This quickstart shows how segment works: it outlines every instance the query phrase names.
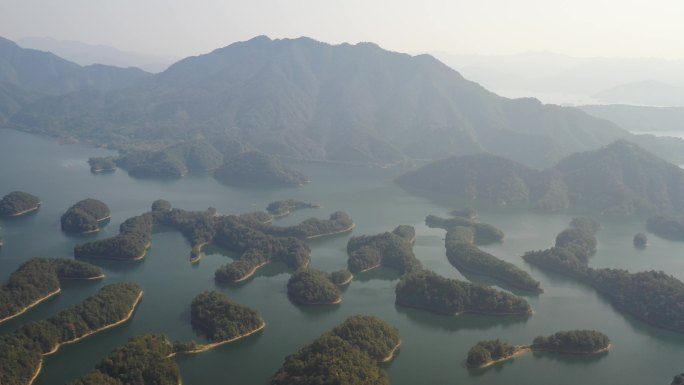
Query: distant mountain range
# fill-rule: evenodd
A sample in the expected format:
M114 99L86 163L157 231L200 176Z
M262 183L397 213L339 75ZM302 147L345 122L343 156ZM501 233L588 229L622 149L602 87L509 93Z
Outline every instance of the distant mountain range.
M630 104L648 106L674 106L684 106L684 86L676 86L658 81L650 80L624 84L599 92L593 95L596 100L607 103Z
M591 209L604 213L642 214L649 213L684 213L684 170L659 158L630 142L621 140L600 149L573 154L560 161L556 166L542 171L532 169L514 161L488 154L482 154L453 157L432 163L407 173L396 179L399 184L411 191L429 195L437 193L476 199L485 199L501 204L530 205L544 211L558 211L569 207Z
M80 90L88 89L104 91L131 86L150 76L147 72L134 68L123 69L116 67L101 65L92 65L83 67L47 52L21 48L12 41L0 37L0 123L25 106L44 97L61 95Z
M8 41L4 44L12 49L0 52L0 59L12 63L15 57L25 58L5 73L26 72L18 81L8 82L4 93L10 98L0 98L0 110L7 110L8 121L5 127L88 141L121 149L158 149L181 142L226 137L268 154L303 160L386 165L420 159L438 159L450 156L486 152L512 159L533 167L548 167L570 153L599 147L621 138L638 139L611 122L590 116L578 109L543 104L534 99L510 99L498 96L428 55L413 56L384 50L372 43L330 45L307 38L274 40L261 36L248 41L236 43L204 55L183 59L159 74L151 75L139 70L102 66L81 67L48 53L22 49ZM642 143L653 151L661 145L659 138ZM670 153L682 155L684 146L676 143ZM44 97L38 98L34 95L37 85ZM101 68L95 78L93 68Z
M50 52L63 58L83 66L94 64L100 64L121 67L137 67L149 72L156 73L161 72L169 67L173 63L178 60L178 57L157 55L151 55L122 51L113 47L102 45L93 45L77 41L63 40L59 40L47 37L27 37L16 40L16 43L25 48L33 49Z
M580 106L581 109L591 115L611 121L628 130L638 132L655 132L663 134L678 134L684 137L684 107L662 107L642 106L624 105L621 104L617 105L592 105Z

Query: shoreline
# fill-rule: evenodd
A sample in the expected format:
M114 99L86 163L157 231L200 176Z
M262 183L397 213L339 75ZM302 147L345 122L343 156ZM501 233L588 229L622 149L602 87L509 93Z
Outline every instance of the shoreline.
M86 278L80 277L72 277L58 278L61 280L96 280L105 278L106 276L104 273L100 274L100 275L92 277L84 277Z
M367 272L374 269L378 268L382 266L382 264L381 262L375 265L359 271L359 273L362 273Z
M43 357L51 355L57 352L62 346L78 342L79 341L92 335L117 326L128 321L132 316L134 312L137 308L142 299L144 291L141 290L132 307L128 314L122 319L116 322L91 331L75 339L56 344L56 345L51 351L41 354L38 367L36 372L27 384L28 385L32 385L39 375L42 369L43 361Z
M398 342L388 355L378 362L384 363L389 362L392 360L393 360L395 353L400 347L402 342L400 339Z
M203 242L193 247L191 251L190 264L195 264L200 262L202 258L202 251L203 247L207 245L210 242ZM195 257L192 256L192 252L196 249L197 249L197 256Z
M83 259L99 259L104 260L127 261L138 261L144 259L148 251L152 244L153 243L149 242L148 243L145 247L145 251L139 256L132 258L125 258L105 256L99 256L93 255L74 257L78 259L80 258Z
M193 354L202 353L225 344L231 343L236 341L247 337L257 333L263 330L266 326L266 322L262 320L262 321L258 328L227 340L220 341L201 345L196 348L192 350L180 352L175 352L166 357L173 357L179 354Z
M353 281L354 275L352 274L350 274L350 277L346 280L335 285L339 286L343 286L347 285Z
M303 239L307 240L314 239L321 237L330 236L332 235L344 233L352 231L355 227L356 225L354 222L352 225L345 229L337 231L321 234L316 235L308 236Z
M304 306L317 306L330 305L334 305L341 304L342 300L342 298L343 297L339 296L338 297L335 301L331 302L323 302L305 303L301 303L297 302L297 304Z
M457 261L452 262L452 259L448 257L447 253L447 259L456 269L461 270L461 269L466 273L479 276L486 277L496 280L511 288L520 290L525 291L531 293L542 294L544 290L540 287L533 289L516 284L511 282L506 278L500 277L499 275L487 273L480 270L478 270L464 266L464 264Z
M268 261L267 261L255 266L248 274L237 280L233 281L233 283L237 283L242 282L248 279L254 275L258 269L262 267L271 262L270 260Z
M578 355L595 355L607 352L613 347L612 343L606 347L592 352L578 352L548 349L536 348L532 345L515 346L516 350L512 355L489 361L483 364L483 365L471 367L466 364L467 369L484 369L498 364L524 355L531 352L545 352L561 354Z
M21 211L17 213L10 214L9 217L17 217L35 211L39 209L42 203L43 202L39 202L35 207L25 210Z
M40 298L29 304L20 311L14 314L1 319L0 318L0 323L10 320L19 316L23 314L32 308L36 306L61 292L61 287L56 290Z
M533 310L526 312L516 312L498 313L486 312L474 310L465 310L461 312L451 313L434 310L427 307L422 306L405 304L395 301L395 304L403 307L410 308L422 311L426 311L435 314L446 316L452 316L452 317L470 314L501 317L506 316L530 316L534 314Z

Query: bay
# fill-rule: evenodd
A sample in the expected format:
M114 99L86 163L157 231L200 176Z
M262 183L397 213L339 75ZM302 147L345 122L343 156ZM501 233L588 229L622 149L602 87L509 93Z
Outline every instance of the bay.
M268 323L263 333L204 353L178 357L184 385L266 384L286 357L353 314L376 315L401 329L402 347L394 361L385 365L393 384L552 384L563 385L616 383L625 384L668 384L684 365L684 334L660 330L621 314L589 287L569 279L533 269L519 257L527 250L548 248L573 217L569 214L536 214L513 208L492 207L479 202L480 220L503 229L506 242L482 248L530 272L544 287L544 294L526 297L536 313L529 318L475 316L447 317L395 306L393 291L399 277L388 269L359 274L343 293L343 303L335 307L299 307L290 302L285 291L290 272L278 263L263 268L246 284L235 287L216 286L213 271L231 260L231 255L211 246L198 266L189 264L190 245L175 231L156 231L149 254L140 262L96 262L108 275L102 282L66 283L63 293L12 321L0 325L0 333L6 333L26 322L43 319L94 294L103 285L124 280L143 285L146 296L130 322L64 348L48 358L35 385L64 384L89 372L111 350L124 344L128 338L145 333L163 333L173 340L201 340L190 327L189 306L194 296L205 290L219 289L235 300L259 311ZM184 209L198 210L213 206L222 214L263 210L270 201L291 198L319 204L324 208L298 211L276 223L293 224L312 216L324 218L338 209L349 213L357 225L352 233L310 241L313 268L330 271L346 268L346 244L350 236L390 231L400 223L416 226L416 254L426 267L448 277L467 279L446 261L442 230L426 228L423 221L427 214L443 215L470 203L453 199L441 204L406 193L392 182L401 170L297 163L292 165L309 176L313 182L300 188L264 189L227 187L207 175L194 175L179 179L134 179L121 170L107 174L90 174L86 161L89 156L113 155L112 151L79 145L63 145L50 138L0 129L0 195L18 189L38 195L44 204L36 213L16 219L0 219L0 234L6 243L0 252L0 280L5 281L20 264L34 256L59 256L71 259L74 244L115 235L121 221L146 211L154 200L163 198ZM631 246L634 233L644 230L645 218L598 218L603 226L598 235L598 253L589 263L595 267L627 268L631 271L662 270L684 280L684 243L671 242L649 235L650 246L642 251ZM600 357L531 354L483 371L468 371L463 364L468 350L478 340L500 338L515 344L527 344L535 337L560 330L592 328L608 334L615 349ZM86 237L73 237L60 232L59 217L72 203L88 197L99 199L111 206L112 219L102 232ZM489 282L478 277L467 277L480 282Z

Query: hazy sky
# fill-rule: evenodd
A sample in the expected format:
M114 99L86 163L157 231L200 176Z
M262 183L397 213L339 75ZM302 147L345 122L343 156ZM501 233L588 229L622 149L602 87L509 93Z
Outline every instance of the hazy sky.
M442 51L454 53L514 53L528 51L550 51L579 56L598 56L655 57L684 59L684 1L678 0L563 0L424 0L418 1L386 0L201 0L189 1L167 0L0 0L0 35L12 39L31 36L48 37L114 46L122 50L184 56L201 53L264 33L272 38L309 36L329 43L372 41L388 49L405 52Z

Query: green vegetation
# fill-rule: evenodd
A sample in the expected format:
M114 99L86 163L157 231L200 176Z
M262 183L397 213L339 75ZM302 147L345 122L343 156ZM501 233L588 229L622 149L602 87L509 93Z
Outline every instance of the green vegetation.
M152 205L151 206L151 211L154 212L167 212L171 210L172 208L172 204L168 201L161 199L154 201Z
M547 337L541 336L536 337L533 342L532 349L550 351L562 353L577 353L588 354L601 352L609 348L610 342L609 338L603 333L593 330L573 330L571 331L561 331Z
M174 351L173 346L168 339L160 335L145 335L129 339L128 344L114 350L96 366L96 370L82 378L70 383L71 385L179 385L181 380L179 368L170 356Z
M413 232L405 226L399 226L392 233L388 232L370 236L360 236L350 238L347 245L347 252L349 256L347 264L350 271L355 272L367 271L376 267L383 266L397 270L401 275L422 269L422 265L413 253L411 240L414 237L408 238Z
M339 270L341 271L336 271L330 274L330 280L336 285L341 286L349 284L353 278L353 277L352 273L348 270Z
M503 241L504 237L504 232L491 225L482 223L476 223L472 220L463 217L443 218L433 215L428 215L425 220L426 225L431 228L441 228L447 231L455 227L464 227L471 228L473 232L473 238L470 242L479 245L486 245Z
M528 273L514 265L481 250L472 243L475 236L471 228L459 226L451 229L447 232L445 242L447 258L451 264L460 270L494 278L503 282L510 286L524 290L536 292L542 292L539 282L533 279Z
M19 216L33 211L39 208L41 203L39 198L28 193L20 191L13 191L3 197L0 201L0 216Z
M61 218L61 227L63 231L78 233L84 233L100 231L99 222L109 218L111 214L109 207L104 203L98 200L88 198L78 202L69 208Z
M215 171L214 175L216 179L223 183L231 185L283 186L294 185L301 185L308 182L308 179L302 174L285 166L275 158L263 153L254 151L250 151L231 156L226 158L224 164Z
M136 284L126 283L118 283L103 287L98 293L46 320L29 323L10 333L0 336L0 384L27 385L34 374L39 370L43 356L56 350L63 344L73 342L123 321L130 317L142 293L142 288Z
M466 365L470 368L475 368L482 367L496 360L502 360L512 356L516 353L517 349L514 345L496 339L494 340L480 341L469 350L466 361Z
M158 151L137 151L128 153L117 160L117 165L128 171L131 175L142 176L169 176L178 177L186 175L189 172L204 172L216 169L223 163L223 155L210 143L206 141L189 141L170 146Z
M90 167L91 172L96 173L116 171L117 166L116 162L117 158L113 157L92 157L88 159L88 163Z
M446 278L429 271L421 271L404 275L396 287L396 304L448 315L456 315L464 313L475 313L489 315L531 314L530 305L523 299L514 295L483 286Z
M195 297L191 305L191 319L192 325L206 335L209 340L213 342L220 342L233 340L254 332L264 327L265 323L259 313L251 309L246 306L235 303L222 293L217 291L205 291Z
M118 235L105 239L88 242L84 244L78 245L74 248L74 255L78 258L96 258L130 260L142 259L151 243L153 223L153 217L149 212L135 217L129 218L120 225L120 231Z
M649 231L664 239L679 241L684 241L684 217L658 216L648 219L646 227L648 231Z
M684 385L684 373L682 373L680 374L675 376L671 384L672 385Z
M451 194L473 199L484 198L500 204L528 205L544 211L562 210L569 206L587 208L603 213L644 214L684 212L684 170L659 158L630 142L619 140L601 149L569 155L552 168L539 171L507 159L485 154L469 155L441 160L405 174L397 180L400 185L408 189L430 193Z
M0 288L0 321L17 315L29 308L41 300L60 290L60 280L73 279L91 279L103 277L103 273L101 269L91 264L67 259L49 258L33 258L19 267L15 272L11 274L7 283Z
M340 211L336 211L330 215L329 219L325 220L314 218L309 218L297 225L284 227L271 225L260 226L258 229L273 236L282 237L294 237L302 239L318 237L348 231L352 229L354 224L351 218L347 213Z
M247 222L251 221L258 225L270 224L273 219L270 214L262 211L256 211L254 212L246 213L239 215L240 219Z
M594 236L585 231L571 232L566 231L560 234L565 234L555 247L545 250L526 252L523 258L526 262L543 269L552 271L578 279L591 286L607 299L619 310L656 326L677 331L684 332L684 282L662 272L651 271L631 273L626 270L605 268L597 269L588 267L587 255L591 255L596 244ZM575 241L568 238L567 234L579 236Z
M276 201L269 203L266 209L268 213L276 217L280 217L285 216L296 210L310 208L320 208L320 206L315 204L305 202L292 199L281 201Z
M389 385L389 379L386 373L380 369L376 362L391 359L395 349L399 344L399 333L396 328L377 318L366 316L355 316L348 319L330 332L325 333L309 345L301 349L298 353L288 356L282 366L274 376L270 385L339 384L337 385Z
M316 305L335 304L341 302L341 298L339 290L333 282L330 275L321 271L309 268L296 271L290 278L287 284L287 288L288 296L296 303L302 305Z
M646 234L640 232L635 235L633 241L634 246L638 248L645 248L648 244L648 239L646 235Z

